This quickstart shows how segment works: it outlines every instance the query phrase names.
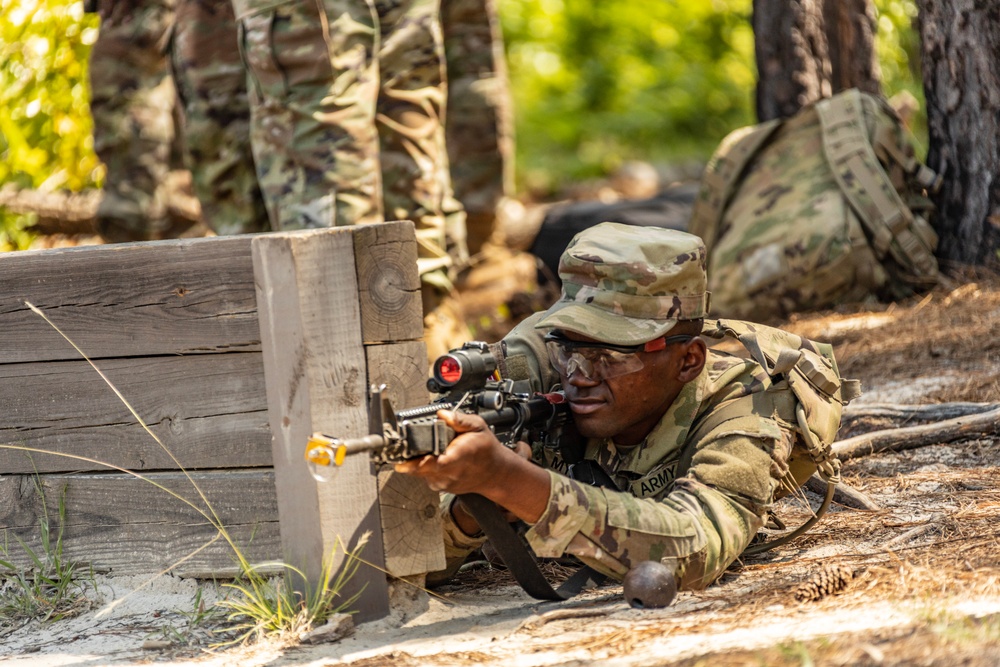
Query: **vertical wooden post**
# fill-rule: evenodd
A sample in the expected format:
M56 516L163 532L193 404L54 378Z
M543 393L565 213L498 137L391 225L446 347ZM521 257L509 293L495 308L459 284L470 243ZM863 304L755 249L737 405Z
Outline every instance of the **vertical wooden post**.
M417 253L416 240L410 223L389 223L382 225L368 225L355 228L355 251L361 309L362 331L366 352L369 384L384 384L395 409L425 405L430 398L426 386L428 374L427 350L423 340L422 308L419 277L415 269ZM394 576L403 577L440 570L445 567L441 525L438 513L438 496L421 480L395 472L386 465L378 474L378 491L387 571Z
M324 557L332 552L338 542L351 549L364 533L370 534L362 557L382 568L384 561L376 481L369 458L361 456L350 457L329 482L316 482L303 459L305 443L314 430L350 438L367 434L367 378L355 262L353 227L322 230L265 235L254 238L252 245L269 416L273 437L273 454L281 538L285 561L302 572L307 580L296 584L318 584ZM356 605L359 621L376 619L388 613L387 581L383 572L362 563L346 594L361 593Z

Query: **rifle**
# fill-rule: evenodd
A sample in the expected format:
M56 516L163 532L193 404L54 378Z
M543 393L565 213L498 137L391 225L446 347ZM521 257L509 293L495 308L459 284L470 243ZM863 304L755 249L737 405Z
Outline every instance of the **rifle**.
M385 385L371 387L369 395L369 435L358 438L343 438L314 432L307 445L304 458L313 467L342 465L347 456L368 452L375 463L391 463L442 453L457 433L435 415L440 410L460 410L481 416L501 443L512 449L520 440L550 444L558 442L563 427L570 419L564 393L532 394L527 382L498 379L496 361L485 342L471 342L438 358L433 365L433 373L427 384L428 390L441 396L429 404L395 412L385 392Z

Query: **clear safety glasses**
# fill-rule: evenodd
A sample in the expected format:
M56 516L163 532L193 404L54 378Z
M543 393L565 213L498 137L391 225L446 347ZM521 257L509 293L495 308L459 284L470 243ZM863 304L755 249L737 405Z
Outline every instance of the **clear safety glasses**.
M597 382L642 370L644 363L638 352L651 352L665 349L667 345L691 340L695 336L687 335L680 335L661 337L643 344L631 346L619 345L597 342L586 342L574 341L552 331L544 337L550 363L566 379L579 372L586 379Z

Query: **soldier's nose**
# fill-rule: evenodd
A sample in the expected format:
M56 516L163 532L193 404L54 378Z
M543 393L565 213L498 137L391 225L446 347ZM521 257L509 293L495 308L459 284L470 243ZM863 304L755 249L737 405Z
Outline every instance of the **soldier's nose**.
M589 385L598 384L600 381L594 378L594 366L590 361L575 354L568 362L566 366L566 374L567 382L577 385Z

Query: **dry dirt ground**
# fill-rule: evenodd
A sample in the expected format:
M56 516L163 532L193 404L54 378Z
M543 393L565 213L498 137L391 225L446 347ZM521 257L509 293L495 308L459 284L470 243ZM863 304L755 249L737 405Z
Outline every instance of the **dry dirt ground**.
M436 597L403 586L391 618L358 626L352 635L337 642L307 647L283 639L227 650L206 651L213 625L196 615L198 584L165 576L126 598L142 580L97 580L97 591L104 602L125 600L102 620L91 610L73 619L1 630L0 661L19 666L159 664L382 667L494 665L541 666L606 665L628 667L671 665L1000 665L1000 454L996 435L985 435L898 452L879 453L844 462L844 481L871 497L881 509L864 511L836 505L810 533L777 550L734 565L717 584L703 592L679 594L671 607L659 610L630 609L619 586L610 584L565 603L538 603L520 591L503 571L472 567ZM1000 317L1000 280L971 276L923 297L896 304L860 304L825 313L801 315L783 324L800 334L834 343L845 376L861 379L867 393L850 407L856 411L871 404L932 404L961 401L1000 403L1000 342L995 334ZM533 299L515 294L517 279L534 271L530 261L511 256L491 278L489 261L467 283L470 295L491 285L503 295L468 297L466 310L482 337L501 329ZM841 436L904 425L895 419L862 416L847 418ZM786 520L805 515L803 505L790 501L778 511ZM848 582L841 591L821 584L833 572ZM219 591L203 584L201 600L209 605Z

